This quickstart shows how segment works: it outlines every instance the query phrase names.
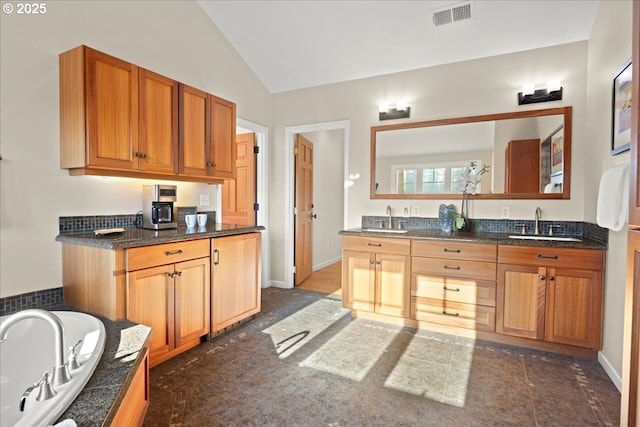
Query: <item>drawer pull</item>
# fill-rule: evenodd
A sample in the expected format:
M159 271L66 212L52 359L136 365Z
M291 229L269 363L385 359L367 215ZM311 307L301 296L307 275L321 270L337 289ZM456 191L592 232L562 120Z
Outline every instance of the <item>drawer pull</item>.
M442 314L450 316L458 317L459 315L459 313L448 313L445 309L444 311L443 309Z
M220 253L218 249L214 249L214 265L219 265L220 261Z
M452 266L444 265L445 270L446 269L453 270L459 270L462 268L459 266Z
M368 246L378 247L382 247L382 244L380 243L368 243Z
M552 259L557 260L558 258L558 256L556 255L546 255L538 254L537 257L539 259Z
M460 253L461 251L462 250L456 249L452 249L444 248L443 251L445 252Z
M184 252L180 249L176 251L165 251L165 255L168 256L180 254L181 254Z
M460 288L450 288L446 286L443 286L443 289L447 291L458 292L460 292Z

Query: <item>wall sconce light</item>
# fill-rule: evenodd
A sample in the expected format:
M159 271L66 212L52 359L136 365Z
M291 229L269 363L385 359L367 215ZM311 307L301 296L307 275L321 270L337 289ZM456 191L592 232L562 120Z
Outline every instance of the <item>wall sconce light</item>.
M528 104L542 102L561 100L563 91L560 81L555 80L548 82L546 88L539 89L535 89L535 85L531 83L524 84L522 92L518 92L518 105Z
M379 104L379 120L399 119L404 118L410 118L410 107L403 103L397 103L397 104L389 106L385 104Z

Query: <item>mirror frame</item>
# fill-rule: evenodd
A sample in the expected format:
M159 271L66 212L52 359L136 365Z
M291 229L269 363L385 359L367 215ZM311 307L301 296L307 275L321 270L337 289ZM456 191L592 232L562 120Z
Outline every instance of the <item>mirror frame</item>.
M376 138L377 132L415 128L477 122L536 117L552 115L564 115L564 166L563 193L483 193L469 196L470 199L570 199L571 164L572 106L553 108L472 116L451 118L377 126L371 126L370 167L370 199L462 199L462 194L452 193L422 194L407 194L375 193Z

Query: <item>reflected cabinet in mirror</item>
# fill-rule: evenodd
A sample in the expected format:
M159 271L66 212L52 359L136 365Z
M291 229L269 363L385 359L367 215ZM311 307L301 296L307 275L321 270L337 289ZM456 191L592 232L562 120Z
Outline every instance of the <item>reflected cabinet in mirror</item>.
M555 108L435 120L371 127L371 183L370 194L372 199L424 199L461 198L464 187L465 168L469 167L478 172L485 168L476 186L473 198L500 199L570 199L571 138L572 132L572 107Z

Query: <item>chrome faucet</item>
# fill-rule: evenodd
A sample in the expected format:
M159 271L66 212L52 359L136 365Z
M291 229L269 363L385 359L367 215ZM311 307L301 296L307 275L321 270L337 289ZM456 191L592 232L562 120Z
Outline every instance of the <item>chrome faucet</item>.
M539 223L541 216L541 208L539 207L537 207L535 211L535 222L534 235L538 235L540 234Z
M36 318L44 320L50 324L54 331L55 347L55 365L53 369L53 384L58 385L66 383L72 379L64 360L64 343L63 326L61 320L53 314L45 310L37 309L27 309L8 316L0 326L0 343L6 341L7 337L7 333L10 328L17 323L23 320L31 318Z
M388 216L388 228L391 229L392 227L392 210L390 205L388 205L386 209L386 212Z

